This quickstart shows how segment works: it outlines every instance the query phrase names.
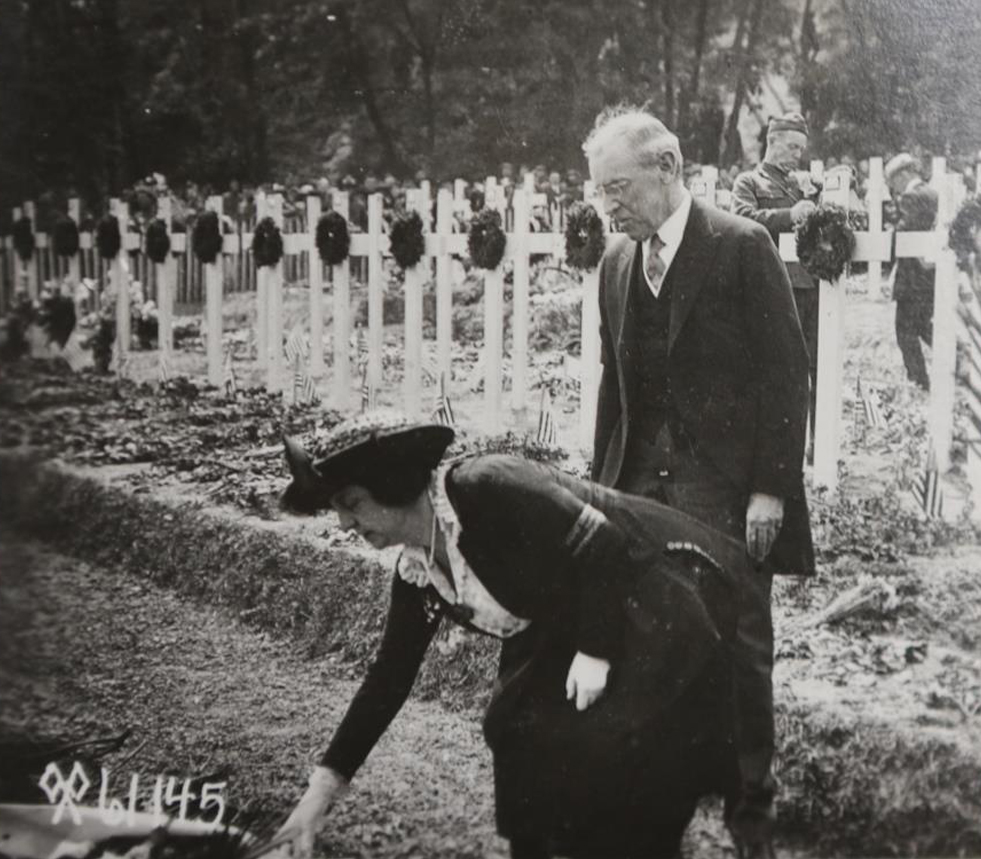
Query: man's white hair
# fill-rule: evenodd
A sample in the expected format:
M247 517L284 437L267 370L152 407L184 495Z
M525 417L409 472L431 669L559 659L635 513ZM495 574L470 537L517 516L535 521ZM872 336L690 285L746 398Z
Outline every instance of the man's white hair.
M616 107L607 109L600 113L593 128L582 145L582 149L587 159L593 158L615 141L625 141L641 166L647 168L656 167L659 156L666 151L673 153L677 161L679 178L682 174L683 159L678 138L659 119L644 109L632 107Z

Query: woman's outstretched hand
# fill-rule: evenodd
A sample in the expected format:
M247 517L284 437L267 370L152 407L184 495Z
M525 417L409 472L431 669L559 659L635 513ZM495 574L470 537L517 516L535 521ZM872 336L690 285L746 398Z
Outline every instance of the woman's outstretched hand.
M312 855L314 839L326 813L347 787L348 781L336 772L326 767L317 766L311 774L307 790L276 835L274 841L288 841L292 846L292 857L308 857Z
M577 710L582 711L586 709L600 697L605 689L610 665L608 661L577 652L570 667L566 682L566 689L567 699L575 701Z

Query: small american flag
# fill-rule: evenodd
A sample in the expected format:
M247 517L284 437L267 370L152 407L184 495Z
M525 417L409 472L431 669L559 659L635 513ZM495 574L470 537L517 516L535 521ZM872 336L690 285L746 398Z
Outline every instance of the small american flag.
M886 424L882 411L878 394L875 390L868 387L859 376L857 380L857 398L862 407L866 425L873 428L883 428Z
M361 408L362 412L370 410L374 407L374 390L368 379L368 368L366 363L363 368L362 372L361 387Z
M305 403L310 404L317 402L319 398L316 389L315 383L312 377L305 374L301 393Z
M314 380L303 370L301 358L298 354L293 361L293 402L310 404L317 400L317 394Z
M299 328L294 328L291 332L285 347L285 355L288 363L293 364L299 359L306 356L307 352L307 345L306 340Z
M439 393L437 402L437 406L433 414L433 420L437 423L449 426L455 426L455 418L449 398L446 392L446 384L445 373L441 373L439 379Z
M981 436L981 320L977 306L962 303L958 310L968 336L966 355L969 365L965 380L965 397L968 409L968 417L975 433ZM973 451L977 452L977 445L981 443L981 439L975 442L969 442Z
M536 436L536 442L547 447L553 447L557 445L557 433L550 394L547 388L543 388L541 397Z
M369 349L366 335L362 326L357 326L354 334L355 344L357 351L357 365L362 366L366 365L368 360Z
M970 337L974 351L981 351L981 320L978 316L976 311L968 305L962 303L958 309L959 315Z
M928 518L941 518L943 513L943 491L937 466L935 453L931 451L928 457L927 465L923 475L917 478L912 491L919 505Z
M981 437L981 390L969 381L967 386L968 394L967 400L968 410L968 418L972 425L975 432Z
M226 352L223 368L223 378L222 383L223 389L226 395L234 397L237 393L238 387L233 365L231 353Z

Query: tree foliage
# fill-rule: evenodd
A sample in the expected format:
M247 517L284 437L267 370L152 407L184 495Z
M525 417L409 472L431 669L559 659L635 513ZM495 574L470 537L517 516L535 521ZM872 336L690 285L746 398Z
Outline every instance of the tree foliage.
M157 170L179 184L184 178L224 187L230 180L307 179L370 169L408 175L420 170L440 178L495 172L502 161L582 167L580 143L601 107L623 100L649 104L680 135L689 160L730 164L741 157L739 122L774 78L787 80L814 129L815 154L881 154L917 145L939 152L977 149L981 142L981 78L972 71L981 50L981 20L971 0L125 0L0 0L0 109L17 120L0 126L0 177L11 202L53 187L99 198Z

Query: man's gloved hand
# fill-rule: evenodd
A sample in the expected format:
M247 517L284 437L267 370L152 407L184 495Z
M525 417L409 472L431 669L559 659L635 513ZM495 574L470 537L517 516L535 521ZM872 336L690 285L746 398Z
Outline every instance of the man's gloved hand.
M803 199L794 204L791 208L790 215L794 223L797 223L804 219L810 212L814 211L816 207L815 203L811 200Z
M567 699L575 701L577 710L582 711L586 709L599 698L605 689L610 665L608 661L577 652L570 667L566 682Z
M293 845L293 857L305 857L312 855L314 839L326 813L348 786L348 781L337 773L327 767L317 766L311 774L307 790L276 835L273 840L288 839Z
M749 555L758 562L764 561L771 549L782 526L784 507L783 499L762 493L753 493L750 497L746 517L746 544Z

